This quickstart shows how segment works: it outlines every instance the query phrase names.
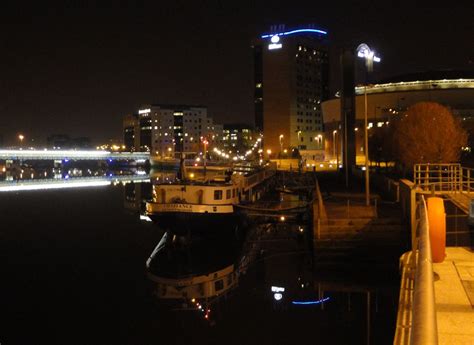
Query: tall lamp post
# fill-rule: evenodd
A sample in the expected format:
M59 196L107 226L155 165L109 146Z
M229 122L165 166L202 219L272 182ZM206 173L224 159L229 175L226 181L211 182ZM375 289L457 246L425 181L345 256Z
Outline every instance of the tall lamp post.
M369 206L370 204L370 194L369 171L369 165L368 136L368 132L367 113L368 109L367 98L367 86L368 80L366 80L364 87L364 122L365 140L364 144L365 158L365 173L366 195L366 205ZM374 51L369 48L367 44L363 43L356 48L358 58L359 57L365 59L365 62L367 74L373 70L373 63L381 61L380 57L376 56Z
M203 165L204 175L204 179L206 179L207 161L207 147L208 143L207 139L205 139L203 140L204 150Z
M281 167L281 161L283 149L283 139L284 135L282 134L281 133L279 137L280 149L280 169Z

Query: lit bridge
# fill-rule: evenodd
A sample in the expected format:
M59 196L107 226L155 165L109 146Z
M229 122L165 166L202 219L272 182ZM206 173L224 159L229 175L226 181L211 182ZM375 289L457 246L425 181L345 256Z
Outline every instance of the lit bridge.
M10 161L23 160L103 160L129 160L139 162L144 162L150 159L150 154L147 152L115 152L92 150L0 150L0 160Z
M106 186L114 184L122 183L124 184L132 182L150 182L150 177L146 174L135 174L133 175L98 176L88 177L76 177L72 178L50 179L13 180L0 182L0 192L8 192L31 191L38 190L61 189L73 188L96 187Z

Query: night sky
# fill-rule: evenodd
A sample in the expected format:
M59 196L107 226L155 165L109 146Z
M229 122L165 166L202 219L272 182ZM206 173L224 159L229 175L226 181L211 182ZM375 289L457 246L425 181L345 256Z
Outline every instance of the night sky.
M64 133L73 136L89 136L95 144L112 138L121 139L122 116L131 113L144 103L207 104L209 113L218 123L245 122L253 124L252 38L268 29L273 23L290 25L313 23L319 28L327 30L331 41L332 94L338 89L337 51L344 45L353 46L364 41L379 53L383 61L375 72L374 78L384 78L403 73L437 69L474 69L474 1L452 1L439 8L435 4L413 6L414 1L371 1L343 3L315 1L306 2L288 1L285 6L273 2L216 1L191 1L117 2L109 7L83 1L63 2L59 5L28 6L19 1L3 4L0 13L1 32L0 77L0 132L4 138L4 145L15 144L15 138L20 132L40 145L49 134Z

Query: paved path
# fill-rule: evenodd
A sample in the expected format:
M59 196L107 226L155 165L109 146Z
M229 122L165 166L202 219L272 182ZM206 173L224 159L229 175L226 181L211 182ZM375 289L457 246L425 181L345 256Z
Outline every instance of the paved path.
M439 275L439 279L434 282L437 316L439 345L447 344L468 345L474 345L474 251L470 249L462 247L449 247L445 249L447 255L443 263L439 263L433 264L433 271Z

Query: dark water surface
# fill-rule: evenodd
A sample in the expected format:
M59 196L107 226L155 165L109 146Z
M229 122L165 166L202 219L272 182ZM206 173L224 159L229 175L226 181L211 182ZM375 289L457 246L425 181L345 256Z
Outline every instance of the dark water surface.
M399 279L396 270L333 270L325 274L313 273L310 254L305 243L289 228L269 229L258 246L258 258L240 275L237 287L223 297L212 307L211 320L205 320L197 310L178 311L154 297L152 291L153 285L146 276L145 263L164 233L152 223L140 221L139 213L125 208L124 187L120 185L85 189L5 193L0 194L1 225L0 230L0 319L0 344L279 344L368 344L391 344L393 340L397 307ZM293 305L291 301L315 301L322 297L329 298L324 305ZM282 300L276 301L270 286L286 287ZM248 243L246 248L256 248Z

